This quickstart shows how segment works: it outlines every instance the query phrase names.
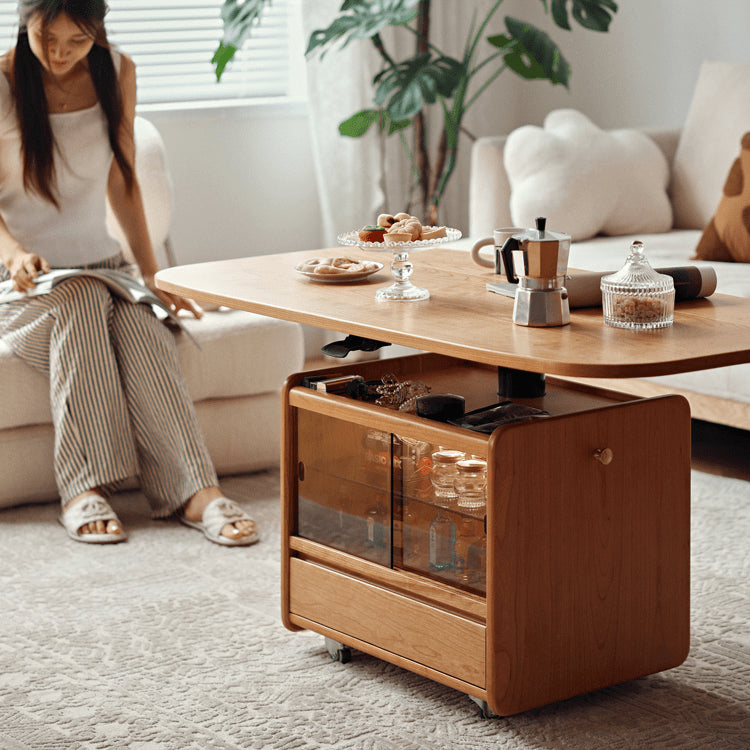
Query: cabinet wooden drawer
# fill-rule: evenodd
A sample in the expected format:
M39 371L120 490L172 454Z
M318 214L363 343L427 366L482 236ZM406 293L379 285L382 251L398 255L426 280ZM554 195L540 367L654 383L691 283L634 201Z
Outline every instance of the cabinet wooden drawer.
M294 558L290 560L290 609L292 613L387 651L449 675L481 688L485 687L485 626L468 619L317 564Z

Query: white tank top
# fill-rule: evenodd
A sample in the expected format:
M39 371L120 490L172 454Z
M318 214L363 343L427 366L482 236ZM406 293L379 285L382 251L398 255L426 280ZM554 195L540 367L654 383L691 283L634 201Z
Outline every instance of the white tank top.
M51 126L57 145L54 155L59 210L55 205L24 189L21 138L9 82L0 72L0 213L12 235L28 250L46 259L52 267L74 267L97 262L116 255L121 250L118 242L109 234L106 224L106 198L109 173L113 155L108 138L106 117L99 103L87 109L50 115ZM121 55L112 49L115 71L119 74Z

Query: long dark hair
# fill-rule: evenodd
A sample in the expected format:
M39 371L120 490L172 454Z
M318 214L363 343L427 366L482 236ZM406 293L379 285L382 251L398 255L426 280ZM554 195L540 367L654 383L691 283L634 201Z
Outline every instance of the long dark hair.
M53 156L55 145L43 83L41 65L30 48L27 25L32 16L39 14L45 39L49 25L63 12L95 41L87 57L91 76L99 102L106 116L109 142L116 160L124 176L128 190L134 185L133 166L125 157L119 144L119 131L123 115L123 107L120 89L111 55L104 25L104 17L108 9L105 0L18 0L19 30L13 61L12 86L22 141L24 168L24 186L27 191L36 193L59 207L56 195L56 183Z

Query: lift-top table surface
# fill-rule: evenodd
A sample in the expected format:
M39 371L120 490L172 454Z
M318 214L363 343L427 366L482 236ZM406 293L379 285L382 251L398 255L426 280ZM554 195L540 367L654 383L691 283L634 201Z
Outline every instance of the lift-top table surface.
M273 317L488 364L553 375L596 378L625 378L655 376L750 362L750 300L721 294L675 305L674 326L652 331L633 331L605 326L601 308L571 310L571 324L562 327L536 328L515 325L512 321L513 299L486 291L486 283L498 278L493 272L474 264L466 251L441 248L413 253L413 282L430 290L429 300L404 302L374 300L375 290L391 283L390 253L361 252L358 248L337 248L285 253L201 263L164 269L156 275L158 287L203 302L216 303ZM294 271L297 264L311 257L333 257L342 255L385 262L383 270L361 282L317 283Z

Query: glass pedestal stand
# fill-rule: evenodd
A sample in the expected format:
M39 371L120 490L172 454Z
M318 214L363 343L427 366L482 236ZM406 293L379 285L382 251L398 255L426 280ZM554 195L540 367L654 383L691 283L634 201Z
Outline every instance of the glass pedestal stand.
M410 280L413 269L413 265L409 259L407 251L399 250L394 253L391 265L391 272L396 281L388 287L378 290L375 296L377 301L390 300L402 301L423 300L427 299L431 296L428 290L414 285Z

